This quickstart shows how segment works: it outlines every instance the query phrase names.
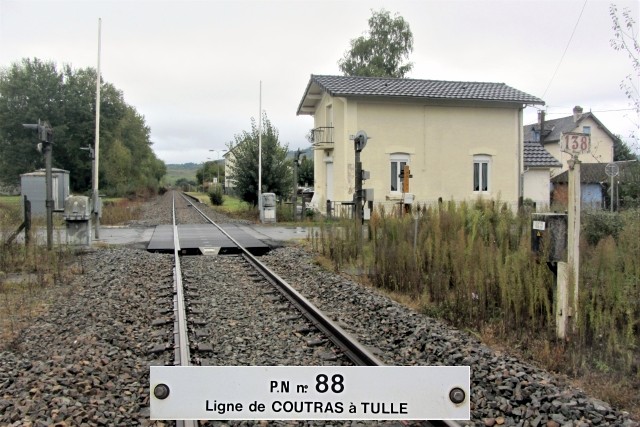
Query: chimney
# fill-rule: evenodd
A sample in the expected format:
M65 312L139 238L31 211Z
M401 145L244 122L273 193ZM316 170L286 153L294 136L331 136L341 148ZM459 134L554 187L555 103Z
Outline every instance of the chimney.
M540 110L538 113L538 118L539 132L537 141L542 143L544 138L545 115L545 110Z
M579 106L575 106L573 110L573 116L574 122L577 122L581 117L583 112L583 108Z

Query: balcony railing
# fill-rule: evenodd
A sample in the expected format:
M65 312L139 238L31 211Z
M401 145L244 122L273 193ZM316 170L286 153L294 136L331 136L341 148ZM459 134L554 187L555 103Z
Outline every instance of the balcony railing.
M320 149L333 148L334 141L333 136L333 127L318 127L311 130L312 134L312 145L314 149Z

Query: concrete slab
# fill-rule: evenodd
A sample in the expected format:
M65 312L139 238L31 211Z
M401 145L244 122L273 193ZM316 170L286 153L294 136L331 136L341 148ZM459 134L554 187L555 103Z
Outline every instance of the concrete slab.
M239 252L235 243L224 234L216 227L210 224L189 224L185 225L178 225L180 251L185 254L199 254L203 252L203 248L214 248L220 254L230 254ZM255 255L261 255L269 251L270 247L260 239L234 224L219 224L235 241ZM169 225L158 225L147 247L148 252L170 252L174 250L173 227Z
M227 224L231 235L241 243L250 239L257 239L265 246L277 246L279 242L300 239L306 239L314 228L308 227L288 227L273 225L245 225ZM159 229L154 227L101 226L99 232L100 238L96 240L92 230L92 246L97 244L134 246L146 249L152 238ZM54 244L67 244L66 228L55 228L53 235ZM215 247L216 240L210 235L205 235L200 242L202 247ZM46 244L46 230L40 228L38 234L35 238L38 244ZM169 228L162 232L168 232L172 248L172 226L157 226ZM187 233L191 239L199 240L192 230ZM24 242L24 234L20 233L16 241Z

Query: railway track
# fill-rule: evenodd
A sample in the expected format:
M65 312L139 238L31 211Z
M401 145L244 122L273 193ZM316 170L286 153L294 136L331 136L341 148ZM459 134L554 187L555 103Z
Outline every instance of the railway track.
M283 358L283 362L290 364L292 359L297 360L300 365L385 366L382 361L277 274L262 263L183 194L177 195L173 195L174 260L174 365L191 366L246 365L250 366L277 365L277 357L283 357L281 348L269 354L265 347L270 342L288 339L290 343L288 350L292 353ZM240 255L220 257L187 257L181 261L177 220L178 216L183 221L202 220L217 228L238 246ZM215 329L224 328L225 321L233 325L236 331L239 322L245 322L242 326L243 336L223 336ZM273 328L274 321L266 328L260 326L259 318L274 314L279 319L274 323L282 326L280 330ZM459 426L453 421L425 421L417 424L428 426ZM189 270L204 271L209 280L203 283L201 274L194 277ZM245 352L229 351L231 344L246 348ZM192 427L191 421L178 421L178 426ZM206 319L217 319L216 325L210 325ZM239 312L229 312L231 307L239 307ZM296 339L290 339L292 329Z

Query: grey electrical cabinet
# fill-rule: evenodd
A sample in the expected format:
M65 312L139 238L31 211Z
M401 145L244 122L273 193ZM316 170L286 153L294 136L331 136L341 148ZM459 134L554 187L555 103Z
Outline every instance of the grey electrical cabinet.
M550 262L567 261L567 215L558 213L533 213L532 218L531 243L531 248L534 253L540 257L544 256L545 252L548 252L547 259Z
M21 195L26 196L31 203L32 216L42 216L46 215L46 174L44 168L34 172L21 174ZM57 212L63 212L65 199L69 196L69 171L55 168L52 171L52 198L54 203L53 210Z
M273 193L262 193L261 198L262 196L262 218L263 222L276 222L276 195Z

